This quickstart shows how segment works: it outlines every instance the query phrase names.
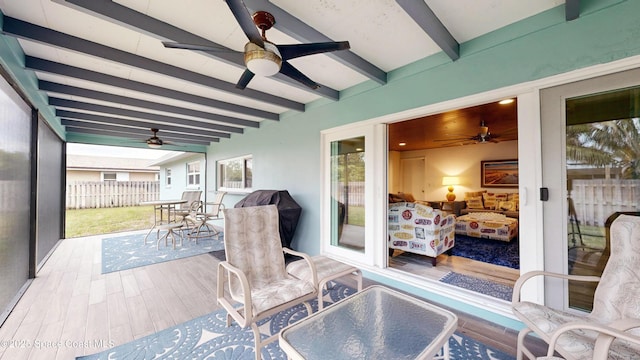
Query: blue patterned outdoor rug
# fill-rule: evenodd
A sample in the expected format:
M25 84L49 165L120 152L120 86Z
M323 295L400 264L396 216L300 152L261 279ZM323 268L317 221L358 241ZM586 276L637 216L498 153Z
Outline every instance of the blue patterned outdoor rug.
M477 278L453 272L449 272L440 279L439 281L459 287L508 301L512 300L513 287L501 284L491 281Z
M226 327L226 311L219 310L209 314L148 336L113 348L104 352L77 358L82 359L137 360L148 359L193 359L254 360L253 334L250 328L242 329L235 323L230 327ZM449 340L451 359L456 360L514 360L514 357L489 347L462 334L456 333ZM259 323L262 336L266 338L268 334L278 333L285 326L306 316L306 308L302 305L298 305L265 319ZM337 301L354 293L354 289L338 283L333 283L330 291L325 292L325 305ZM267 360L287 360L286 356L276 341L262 348L262 359ZM317 301L313 301L312 308L317 312Z
M176 238L177 244L174 250L170 242L168 246L164 246L164 240L160 245L159 249L156 248L156 236L155 232L150 235L145 246L144 243L145 232L124 236L102 239L102 274L129 269L202 254L223 249L223 236L222 232L211 237L199 238L197 244L187 238L184 239L181 247L179 244L179 239Z
M519 269L519 245L517 237L509 242L471 237L463 235L455 234L455 244L451 251L451 255L463 257L492 264L508 267L515 269Z

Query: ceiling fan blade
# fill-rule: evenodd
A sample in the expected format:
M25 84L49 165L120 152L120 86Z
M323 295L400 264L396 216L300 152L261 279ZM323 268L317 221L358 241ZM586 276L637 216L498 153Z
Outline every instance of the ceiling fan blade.
M162 44L167 48L194 50L212 52L236 52L234 50L220 46L199 45L195 44L191 44L179 43L175 42L163 41Z
M350 46L348 41L343 41L341 42L328 42L316 43L302 44L280 45L276 45L281 55L283 60L286 60L303 56L349 49Z
M264 41L257 28L253 20L251 15L242 0L225 0L241 28L249 40L251 42L263 48L264 48Z
M435 142L445 142L447 141L452 142L466 140L472 140L475 138L470 136L468 137L454 138L438 139L432 140Z
M286 61L283 60L280 72L281 73L315 90L321 86L303 74L298 70Z
M456 141L452 141L448 143L439 145L442 147L459 146L461 146L468 145L476 143L473 141L471 141L467 139L463 139L463 140Z
M248 84L254 76L254 73L249 70L250 69L245 69L245 70L238 81L237 85L236 83L236 88L241 89L245 89Z

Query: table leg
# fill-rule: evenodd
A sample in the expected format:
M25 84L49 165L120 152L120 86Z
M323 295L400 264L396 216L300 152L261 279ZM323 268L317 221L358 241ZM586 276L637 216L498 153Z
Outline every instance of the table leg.
M434 356L433 360L450 360L449 345L449 339L447 339L441 350L441 355L440 353Z

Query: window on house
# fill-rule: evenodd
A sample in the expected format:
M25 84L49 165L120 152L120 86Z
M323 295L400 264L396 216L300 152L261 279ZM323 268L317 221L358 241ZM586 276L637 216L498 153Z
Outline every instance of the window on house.
M171 169L165 169L165 185L170 188L172 181Z
M117 173L113 172L114 173L103 172L102 175L102 181L117 181Z
M252 187L252 155L248 155L241 157L218 161L218 190L250 190Z
M188 186L192 186L199 185L200 183L200 162L199 161L197 162L188 163L187 166L187 184Z

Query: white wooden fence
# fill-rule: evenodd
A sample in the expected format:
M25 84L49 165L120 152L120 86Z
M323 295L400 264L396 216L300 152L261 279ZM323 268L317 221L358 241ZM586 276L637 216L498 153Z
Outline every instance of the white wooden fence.
M104 182L75 182L67 184L66 195L66 209L73 209L100 208L116 207L138 206L140 202L145 201L159 200L159 181L106 181Z
M571 180L572 188L570 192L570 196L573 202L575 209L577 218L582 225L604 226L605 222L610 215L615 212L632 211L640 211L640 180L594 179L586 180Z
M342 181L337 187L337 192L332 195L340 202L344 204L349 204L349 206L364 206L365 202L365 182L349 182L347 187Z

